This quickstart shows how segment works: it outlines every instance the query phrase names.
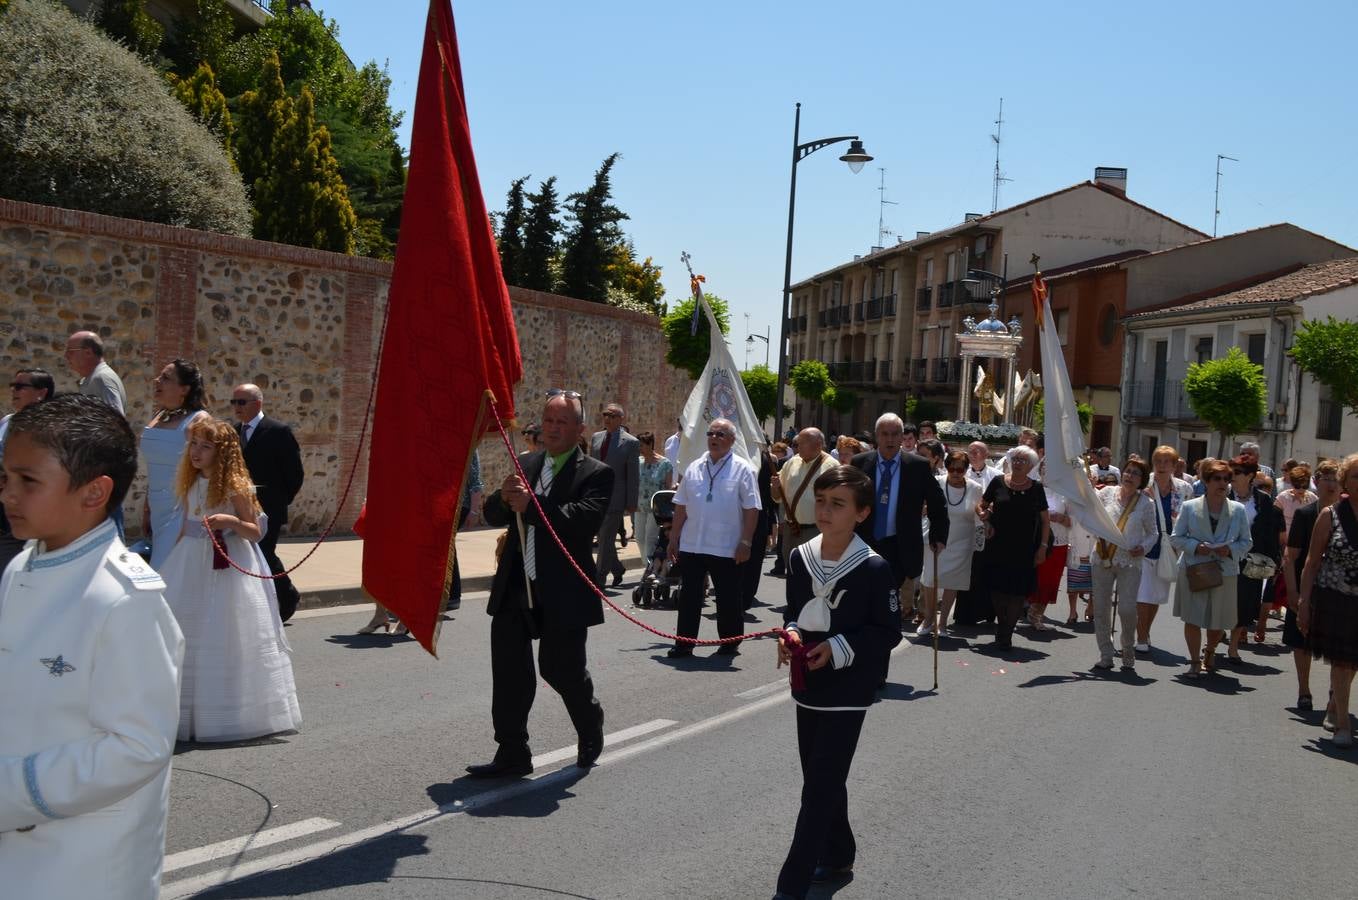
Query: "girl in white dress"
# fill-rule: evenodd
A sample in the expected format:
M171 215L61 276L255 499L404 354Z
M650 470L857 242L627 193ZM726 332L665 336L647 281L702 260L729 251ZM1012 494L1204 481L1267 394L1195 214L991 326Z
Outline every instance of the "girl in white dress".
M221 420L205 419L188 426L188 442L176 476L175 491L183 516L179 539L159 572L166 583L165 597L184 634L186 647L180 698L179 739L206 742L238 741L299 728L301 719L287 642L284 638L272 581L256 578L234 569L232 562L251 572L270 572L256 544L263 531L260 511L234 428ZM226 558L215 550L212 536L226 552Z

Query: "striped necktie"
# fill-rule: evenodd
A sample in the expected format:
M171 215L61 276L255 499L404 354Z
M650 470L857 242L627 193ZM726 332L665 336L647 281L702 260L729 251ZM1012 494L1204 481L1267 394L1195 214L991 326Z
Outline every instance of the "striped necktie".
M530 526L526 537L525 568L529 580L536 580L537 574L535 551L535 540L538 529L536 526ZM540 497L544 497L548 495L551 489L554 475L552 462L550 458L544 457L544 464L538 480L538 485L534 492Z

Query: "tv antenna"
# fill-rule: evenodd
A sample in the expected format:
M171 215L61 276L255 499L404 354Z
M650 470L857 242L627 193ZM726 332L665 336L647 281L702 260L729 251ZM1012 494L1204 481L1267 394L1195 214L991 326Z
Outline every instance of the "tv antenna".
M886 189L885 184L885 169L879 167L880 178L879 187L879 221L877 246L886 247L886 237L895 233L885 226L884 214L886 205L900 205L895 201L887 200L885 196Z
M1214 211L1213 230L1212 235L1214 239L1217 235L1217 229L1220 211L1219 203L1221 172L1221 163L1223 160L1236 161L1241 161L1235 158L1220 154L1217 154L1216 171L1216 184L1214 196Z
M1003 112L1003 98L1000 98L999 113L995 121L996 131L990 136L995 146L995 162L993 178L992 199L992 214L998 210L1000 185L1013 180L1003 175L1000 166L1000 154L1002 138Z

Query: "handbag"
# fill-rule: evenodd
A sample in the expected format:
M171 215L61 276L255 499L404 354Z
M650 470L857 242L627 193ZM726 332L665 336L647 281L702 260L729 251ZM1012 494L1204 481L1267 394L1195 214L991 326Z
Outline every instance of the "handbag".
M1208 560L1203 562L1188 565L1185 570L1188 585L1191 591L1196 592L1205 591L1222 585L1224 581L1221 565L1215 560Z
M1155 494L1155 490L1152 490L1152 496L1157 516L1157 524L1160 534L1159 542L1160 550L1155 569L1156 576L1163 581L1172 582L1176 580L1178 572L1178 560L1169 539L1167 524L1164 520L1163 504Z

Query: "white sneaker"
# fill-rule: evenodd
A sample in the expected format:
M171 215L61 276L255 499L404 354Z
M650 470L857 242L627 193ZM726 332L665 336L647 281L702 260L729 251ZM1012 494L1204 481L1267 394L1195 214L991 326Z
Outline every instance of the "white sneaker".
M1134 646L1135 651L1139 653L1148 653L1150 650L1150 645L1147 643L1136 643Z
M918 638L932 634L932 629L928 623L921 623L915 633Z

